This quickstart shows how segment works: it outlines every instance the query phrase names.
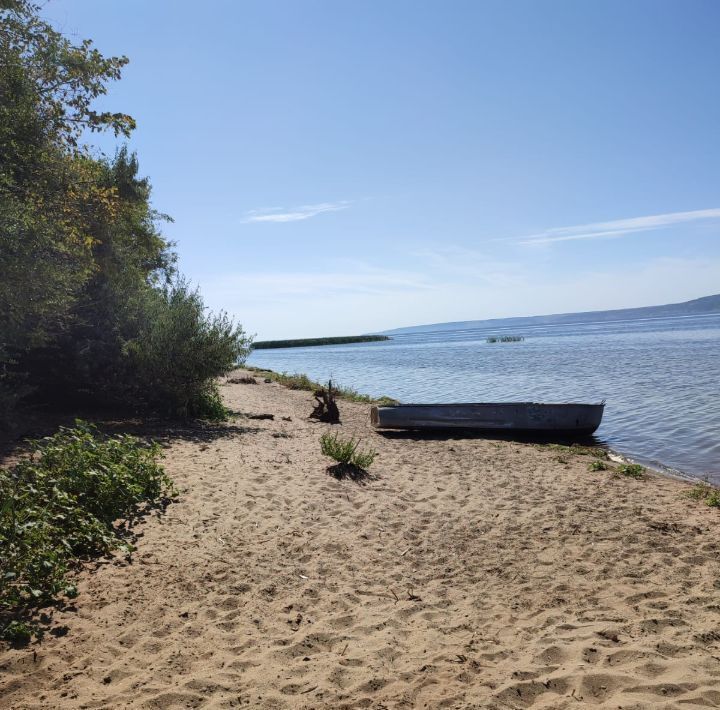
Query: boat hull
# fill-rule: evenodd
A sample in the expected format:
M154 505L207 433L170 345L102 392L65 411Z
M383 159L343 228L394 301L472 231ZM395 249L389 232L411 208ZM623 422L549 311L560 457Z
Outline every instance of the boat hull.
M373 407L371 411L371 422L377 429L468 429L486 431L508 431L546 433L564 433L578 435L589 435L595 432L601 423L605 403L597 404L569 403L563 404L525 403L469 403L447 404L407 404Z

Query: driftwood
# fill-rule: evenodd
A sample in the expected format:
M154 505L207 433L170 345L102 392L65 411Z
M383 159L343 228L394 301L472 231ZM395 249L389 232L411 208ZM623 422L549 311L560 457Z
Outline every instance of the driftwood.
M229 384L247 384L254 385L258 384L254 377L246 376L236 377L228 379L227 382Z
M340 418L339 411L335 399L335 391L333 390L332 381L329 380L327 388L323 388L315 391L313 395L317 403L308 417L327 423L340 423Z

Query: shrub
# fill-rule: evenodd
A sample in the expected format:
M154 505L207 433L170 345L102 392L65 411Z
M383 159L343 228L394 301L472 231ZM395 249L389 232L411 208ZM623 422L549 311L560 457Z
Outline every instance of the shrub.
M28 644L31 640L34 634L38 634L39 630L34 625L17 620L13 620L5 626L0 635L0 638L7 641L16 646L22 646Z
M160 448L158 444L147 445L132 436L102 437L93 426L77 421L75 428L62 428L53 436L33 444L33 456L10 469L0 469L0 562L0 620L9 613L52 600L60 596L75 597L78 590L66 580L67 573L79 558L104 554L122 545L117 520L133 518L141 504L154 505L175 492L172 483L158 463ZM5 626L1 633L12 640L24 631L18 620Z
M250 339L224 314L208 315L199 291L192 290L185 281L181 280L163 289L155 289L148 294L138 335L128 346L131 362L131 370L138 381L140 397L153 407L175 416L193 416L212 419L226 419L227 415L214 380L233 369L249 353Z
M592 472L597 471L603 471L608 469L608 465L604 461L600 460L592 461L588 466L588 470Z
M342 465L358 467L356 468L364 470L371 466L378 452L370 450L362 452L358 450L359 442L352 438L348 439L341 439L337 434L331 435L326 433L322 435L320 441L322 454L331 458Z

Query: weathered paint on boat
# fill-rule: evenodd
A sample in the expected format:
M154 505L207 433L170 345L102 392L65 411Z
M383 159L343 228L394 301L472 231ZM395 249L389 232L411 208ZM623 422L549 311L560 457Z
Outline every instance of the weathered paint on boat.
M406 404L371 407L371 423L378 429L468 429L492 431L560 432L578 435L589 435L596 431L602 419L605 404L563 403L543 403L524 402L520 403L467 403L445 404Z

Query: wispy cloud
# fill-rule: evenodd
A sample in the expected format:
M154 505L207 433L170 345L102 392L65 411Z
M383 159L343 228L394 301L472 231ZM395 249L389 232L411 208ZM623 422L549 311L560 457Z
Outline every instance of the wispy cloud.
M435 288L434 284L423 275L410 271L375 268L370 266L348 270L336 269L328 263L328 270L323 272L297 271L250 273L246 272L228 275L213 279L203 288L215 294L222 293L229 300L239 299L246 303L264 303L281 302L289 305L299 298L317 301L321 304L339 297L351 295L360 296L383 295L389 298L403 292L415 293Z
M542 232L511 240L523 245L534 245L578 240L618 238L629 234L653 230L678 224L701 220L720 219L720 208L670 213L632 218L550 229Z
M429 273L435 280L444 282L449 289L458 283L458 279L468 279L475 283L494 284L504 287L511 287L522 275L525 268L522 263L499 259L483 251L456 245L448 245L439 247L422 248L408 253L421 261L417 270L421 273Z
M242 223L281 223L305 220L327 212L333 212L346 209L352 204L348 201L341 201L332 203L328 202L311 205L305 205L294 208L273 208L249 211L245 215Z

